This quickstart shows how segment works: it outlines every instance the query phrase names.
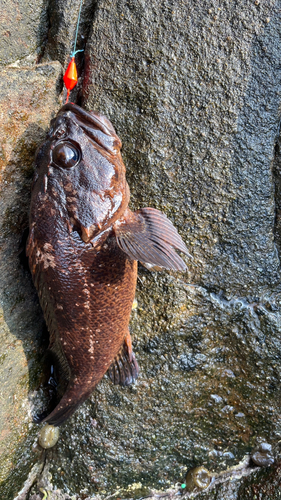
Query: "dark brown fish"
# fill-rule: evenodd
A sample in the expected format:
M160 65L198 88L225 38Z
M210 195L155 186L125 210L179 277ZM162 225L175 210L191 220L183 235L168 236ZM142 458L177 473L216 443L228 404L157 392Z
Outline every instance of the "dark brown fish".
M153 208L143 208L134 213L128 209L129 191L125 176L125 168L120 154L121 142L110 122L98 113L87 112L75 104L65 104L51 124L47 138L37 153L30 214L30 232L27 247L30 267L50 335L50 348L58 359L67 380L67 388L58 405L44 420L54 425L61 425L90 394L107 371L115 384L129 385L138 377L138 367L132 348L128 326L136 285L138 260L149 268L161 268L184 271L187 267L174 249L187 254L187 249L174 227L164 214Z

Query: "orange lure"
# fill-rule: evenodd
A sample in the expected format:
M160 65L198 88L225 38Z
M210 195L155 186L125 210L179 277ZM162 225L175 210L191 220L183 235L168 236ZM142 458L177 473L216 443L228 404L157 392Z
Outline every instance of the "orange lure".
M66 102L64 103L68 103L69 97L71 91L76 85L78 81L77 69L75 61L75 55L79 52L83 51L84 50L80 50L76 51L76 46L80 19L82 4L82 0L80 2L80 4L79 11L76 30L74 45L74 49L71 55L71 60L64 75L63 79L67 92Z

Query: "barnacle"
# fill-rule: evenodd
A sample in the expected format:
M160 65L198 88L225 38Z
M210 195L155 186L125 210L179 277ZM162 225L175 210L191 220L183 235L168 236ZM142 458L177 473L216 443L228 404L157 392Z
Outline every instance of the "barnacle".
M274 458L272 452L272 446L269 444L264 442L260 444L259 444L257 448L254 449L251 455L252 461L257 465L261 467L266 467L272 465L274 461Z
M187 491L191 491L196 488L202 489L206 489L209 485L211 482L212 477L210 473L206 468L202 466L199 466L189 470L186 476L186 487Z
M46 424L41 430L39 433L38 440L39 444L42 448L47 449L53 447L57 442L59 438L59 428L52 425Z

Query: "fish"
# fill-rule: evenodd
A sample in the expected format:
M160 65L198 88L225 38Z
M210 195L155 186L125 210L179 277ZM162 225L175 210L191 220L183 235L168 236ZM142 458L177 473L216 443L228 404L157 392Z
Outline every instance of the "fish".
M96 112L88 111L73 103L66 103L51 122L46 139L38 149L35 160L35 172L32 186L28 237L26 251L32 276L49 333L49 348L58 362L65 381L65 390L56 406L42 421L54 426L60 426L90 395L106 373L114 383L126 386L135 382L140 371L132 346L129 323L136 287L138 261L151 270L162 270L185 271L187 266L176 250L188 255L187 247L173 225L163 213L151 207L141 208L134 212L129 209L130 190L126 180L126 170L120 152L122 144L111 123L106 117Z

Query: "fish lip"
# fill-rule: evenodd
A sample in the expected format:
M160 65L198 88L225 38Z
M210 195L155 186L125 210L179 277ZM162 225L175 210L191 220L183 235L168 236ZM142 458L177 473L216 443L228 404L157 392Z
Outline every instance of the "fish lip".
M88 112L77 105L73 103L67 103L59 110L58 115L62 115L68 111L73 113L80 126L83 130L99 148L101 146L103 150L110 154L115 156L119 153L122 146L122 143L110 122L104 117L108 122L108 124L103 122L98 115L93 112ZM105 143L95 135L94 130L99 130L113 142L110 145ZM91 128L93 129L93 133L92 135Z
M80 236L82 240L84 243L88 243L96 236L97 236L100 230L100 229L97 224L93 224L92 226L87 227L80 224Z
M109 129L104 123L102 123L96 115L88 112L79 106L73 103L66 103L59 111L59 113L62 113L66 111L72 111L74 114L98 127L102 132L109 136L115 136L121 142L113 128Z

